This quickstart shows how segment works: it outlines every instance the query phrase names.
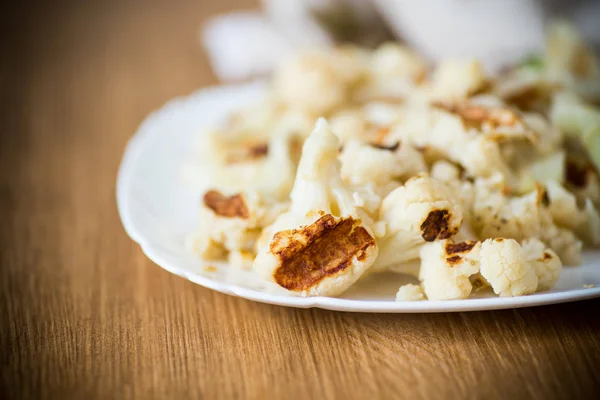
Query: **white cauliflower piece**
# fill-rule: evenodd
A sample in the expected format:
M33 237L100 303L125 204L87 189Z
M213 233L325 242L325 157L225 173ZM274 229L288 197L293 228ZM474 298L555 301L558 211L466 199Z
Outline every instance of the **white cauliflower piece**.
M538 277L534 268L527 260L525 253L517 241L512 239L495 238L486 240L481 244L480 257L480 273L491 285L495 293L501 296L519 296L534 293L538 287Z
M477 60L458 61L454 60L449 60L441 62L434 73L431 91L434 98L442 100L454 100L467 97L484 88L487 81L483 67Z
M467 242L454 244L447 240L440 240L423 245L420 252L421 261L420 278L426 295L429 300L449 300L467 298L470 294L473 287L469 277L479 272L479 242Z
M279 216L275 222L265 230L259 242L264 245L259 248L253 267L255 271L265 278L292 292L305 296L336 296L343 292L370 268L377 256L378 250L367 213L356 205L352 191L340 178L340 167L337 157L339 142L324 119L320 119L304 145L291 196L290 211Z
M542 291L551 289L556 283L562 271L562 264L557 254L553 251L549 249L540 241L534 238L525 240L522 244L522 249L526 257L526 259L532 266L538 278L538 284L537 291Z
M415 146L426 148L439 154L441 158L445 158L462 166L470 177L488 177L500 173L507 178L511 177L511 172L503 157L498 141L491 135L481 135L481 127L472 127L458 115L443 107L428 108L412 105L406 108L402 118L398 124L394 125L386 140L407 141Z
M383 184L395 179L407 178L418 173L427 171L427 167L423 159L422 155L408 144L397 144L391 147L387 147L376 145L364 144L356 141L346 143L340 156L341 166L341 174L343 179L348 182L355 185L366 184L370 182L377 184Z
M417 82L424 78L428 69L426 61L419 55L410 49L406 47L393 43L385 43L373 52L369 66L369 73L377 80L391 80L396 78L407 79Z
M552 222L551 217L545 214L540 233L536 236L558 254L562 262L566 265L577 265L581 264L581 254L583 246L583 242L571 231L567 229L558 227Z
M349 94L349 86L361 77L362 69L359 63L355 63L347 57L337 52L314 51L301 53L284 63L275 73L273 90L276 96L286 104L304 109L315 115L325 115L345 103Z
M482 238L496 238L509 237L519 241L534 237L539 238L559 255L562 261L568 265L578 265L581 261L581 255L582 243L572 231L557 226L553 221L548 207L551 203L546 190L543 186L537 185L536 189L530 193L522 196L514 197L505 196L501 191L492 189L479 179L475 184L475 199L473 203L473 214L472 221L473 227L478 236Z
M431 168L431 177L439 180L445 183L457 181L460 179L461 171L457 165L444 160L441 160L434 163Z
M417 176L408 180L404 186L399 187L386 196L382 203L379 216L380 220L387 224L386 236L379 241L380 252L374 266L375 270L384 270L399 264L418 258L420 246L425 242L448 238L456 234L461 227L463 216L459 202L454 196L451 190L442 182L427 176Z
M362 140L364 137L368 127L368 125L364 118L361 111L355 109L351 110L344 109L344 110L334 114L329 120L331 128L342 144L352 140Z
M542 213L548 211L542 208L542 201L547 205L546 191L540 186L530 193L519 197L508 197L494 187L490 187L489 183L482 180L475 180L475 195L473 203L473 227L479 236L483 238L509 237L519 240L539 235L542 229Z
M220 132L216 131L203 135L199 157L202 162L200 168L206 174L207 186L225 192L257 191L264 198L282 201L288 197L291 188L296 167L292 150L297 139L289 132L283 131L272 136L268 141L244 140L229 138Z
M421 285L407 284L400 287L396 295L396 301L400 302L403 301L417 301L424 300L425 296Z
M355 95L356 99L360 101L376 99L395 100L401 100L410 94L416 84L420 83L427 73L427 65L424 59L408 48L392 43L386 43L381 46L372 53L370 62L367 67L367 79Z
M198 229L190 236L188 245L201 257L205 259L222 259L228 252L239 251L251 251L262 227L272 223L275 215L286 207L282 204L265 204L256 193L250 192L239 193L229 196L215 190L210 190L205 193L200 211L200 220Z
M437 241L425 244L421 249L421 262L420 279L426 295L429 299L446 300L465 298L471 294L474 284L479 288L490 285L496 294L503 296L519 296L553 288L563 268L561 262L557 255L540 241L534 238L524 241L522 245L513 239L495 238L481 242L469 241L454 243L448 240Z
M557 225L573 230L585 222L586 216L584 212L578 208L576 199L574 195L568 191L559 183L555 181L549 181L545 183L549 201L548 209L552 218Z

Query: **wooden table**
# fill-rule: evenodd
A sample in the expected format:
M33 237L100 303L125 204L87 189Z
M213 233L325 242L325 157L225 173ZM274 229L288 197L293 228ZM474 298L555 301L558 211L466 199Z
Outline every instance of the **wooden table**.
M170 274L150 262L126 235L118 217L115 202L115 180L124 145L145 115L173 97L216 82L197 40L197 28L207 16L234 8L251 7L253 2L197 1L184 2L132 1L42 3L0 12L0 108L1 134L0 157L0 231L1 399L42 398L70 399L233 398L273 399L278 398L399 398L418 399L501 398L578 399L600 397L600 300L509 311L421 315L382 315L291 309L255 303L216 293Z

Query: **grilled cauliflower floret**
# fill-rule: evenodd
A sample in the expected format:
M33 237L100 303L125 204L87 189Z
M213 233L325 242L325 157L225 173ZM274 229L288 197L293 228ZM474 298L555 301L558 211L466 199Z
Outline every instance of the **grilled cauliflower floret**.
M378 250L372 231L367 222L369 218L366 212L356 205L355 198L350 188L343 183L340 177L340 168L337 156L339 141L322 118L317 123L313 132L305 142L291 196L290 211L279 216L275 222L265 230L268 234L260 239L260 243L267 243L259 249L254 264L254 270L266 279L288 290L305 296L338 295L348 288L370 267L377 256Z
M519 296L534 293L538 287L538 277L533 266L527 262L525 253L517 241L510 239L497 238L495 239L488 239L481 244L480 259L480 273L491 285L495 293L501 296Z
M279 214L286 206L282 204L265 204L256 193L249 192L239 193L229 196L215 190L210 190L205 193L200 211L200 221L198 231L191 236L189 245L197 254L206 259L219 259L224 257L227 252L240 251L251 251L262 227L272 223L275 215Z
M380 249L379 256L374 266L379 271L417 258L419 254L419 247L425 242L449 238L458 232L462 223L462 212L459 202L454 196L451 190L442 182L427 176L418 176L408 180L404 185L391 192L382 202L379 218L387 224L386 236L380 242Z
M421 285L407 284L400 287L396 295L396 301L417 301L424 300L425 296Z
M216 188L224 192L258 191L262 198L284 201L290 193L296 166L294 160L293 148L296 138L292 137L292 132L281 132L272 136L268 141L240 140L227 138L220 132L206 133L202 140L199 158L203 161L203 167L210 187Z
M562 264L557 255L540 241L534 238L524 241L522 245L513 239L495 238L481 242L469 241L454 243L448 240L437 241L424 245L421 250L421 264L420 279L428 299L448 300L468 297L472 291L474 282L480 287L490 284L495 293L501 296L518 296L552 288L560 275Z
M415 146L427 148L439 154L441 158L445 158L462 166L470 177L488 177L500 173L507 178L511 175L509 168L504 159L498 141L490 135L485 135L477 128L470 126L459 116L445 109L410 106L406 110L400 122L393 127L386 140L407 141Z
M427 167L423 159L422 155L408 144L397 144L391 147L365 144L355 141L351 141L345 145L340 157L342 178L348 182L355 185L369 183L382 184L394 179L406 178L421 172L425 172Z
M520 241L528 238L535 237L540 239L558 254L563 262L568 265L578 265L581 261L581 254L582 243L570 230L556 226L552 219L548 207L550 200L547 192L542 186L538 185L535 190L528 194L516 197L508 197L499 191L488 187L484 182L479 180L475 184L475 199L473 205L473 227L478 236L484 238L495 238L508 237Z
M471 276L479 272L479 242L467 242L454 244L447 240L440 240L423 245L420 253L421 261L420 278L426 295L429 300L447 300L467 298L472 290Z
M522 249L526 257L526 259L532 266L538 278L538 284L537 291L542 291L551 289L556 283L562 270L562 264L556 253L549 249L540 241L534 238L530 238L522 243Z

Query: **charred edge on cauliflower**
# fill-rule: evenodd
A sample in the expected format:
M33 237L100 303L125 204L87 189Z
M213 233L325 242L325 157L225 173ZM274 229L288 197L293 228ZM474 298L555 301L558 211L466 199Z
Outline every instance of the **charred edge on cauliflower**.
M496 107L492 108L488 108L476 105L462 104L448 104L440 102L434 102L432 106L460 117L466 127L480 130L483 124L487 123L491 129L502 127L512 127L516 125L520 122L515 111L507 108L502 108Z
M468 241L464 241L466 242L456 243L457 244L451 243L447 243L445 249L446 254L451 255L451 254L462 253L470 251L477 243L478 242Z
M548 192L544 186L536 182L535 187L536 185L536 199L537 203L542 205L547 208L550 204L550 199L548 193Z
M361 224L360 220L353 219L352 217L337 219L328 213L309 226L297 229L279 232L275 234L270 246L270 252L280 257L280 266L273 274L275 282L286 289L294 291L301 291L306 290L315 285L325 278L338 274L352 265L354 257L359 261L364 260L369 249L375 245L374 239Z
M456 264L461 262L462 260L462 258L460 256L456 255L454 256L449 257L445 260L451 265Z
M448 210L444 209L440 210L435 210L430 212L425 220L420 226L421 234L424 240L428 242L431 242L437 239L446 239L452 236L456 233L456 229L449 229L449 220L451 216Z
M248 154L252 157L256 158L260 157L265 156L268 154L268 144L264 143L263 144L259 144L251 146L248 150Z
M383 150L387 150L392 152L396 151L399 147L400 146L400 142L398 140L396 143L390 146L387 146L375 143L370 143L371 146L378 149Z
M249 211L243 197L240 193L230 196L226 196L215 190L211 190L206 192L203 198L204 205L212 210L217 215L228 218L236 218L249 219Z

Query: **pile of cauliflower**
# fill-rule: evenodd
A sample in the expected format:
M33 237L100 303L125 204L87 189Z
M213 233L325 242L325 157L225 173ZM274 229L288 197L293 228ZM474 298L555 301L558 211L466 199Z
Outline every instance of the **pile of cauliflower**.
M600 245L600 110L593 105L600 101L600 64L571 27L561 22L550 27L545 54L509 68L497 77L488 76L476 60L455 60L444 62L433 69L418 55L399 44L386 44L373 51L344 47L334 51L301 53L277 70L266 98L232 115L225 126L202 133L199 156L212 181L201 202L199 229L190 236L189 245L203 260L227 261L231 268L249 269L292 294L304 296L337 296L368 275L389 271L414 275L420 283L400 286L397 301L462 299L487 286L500 296L520 296L553 288L564 265L579 265L583 247Z

